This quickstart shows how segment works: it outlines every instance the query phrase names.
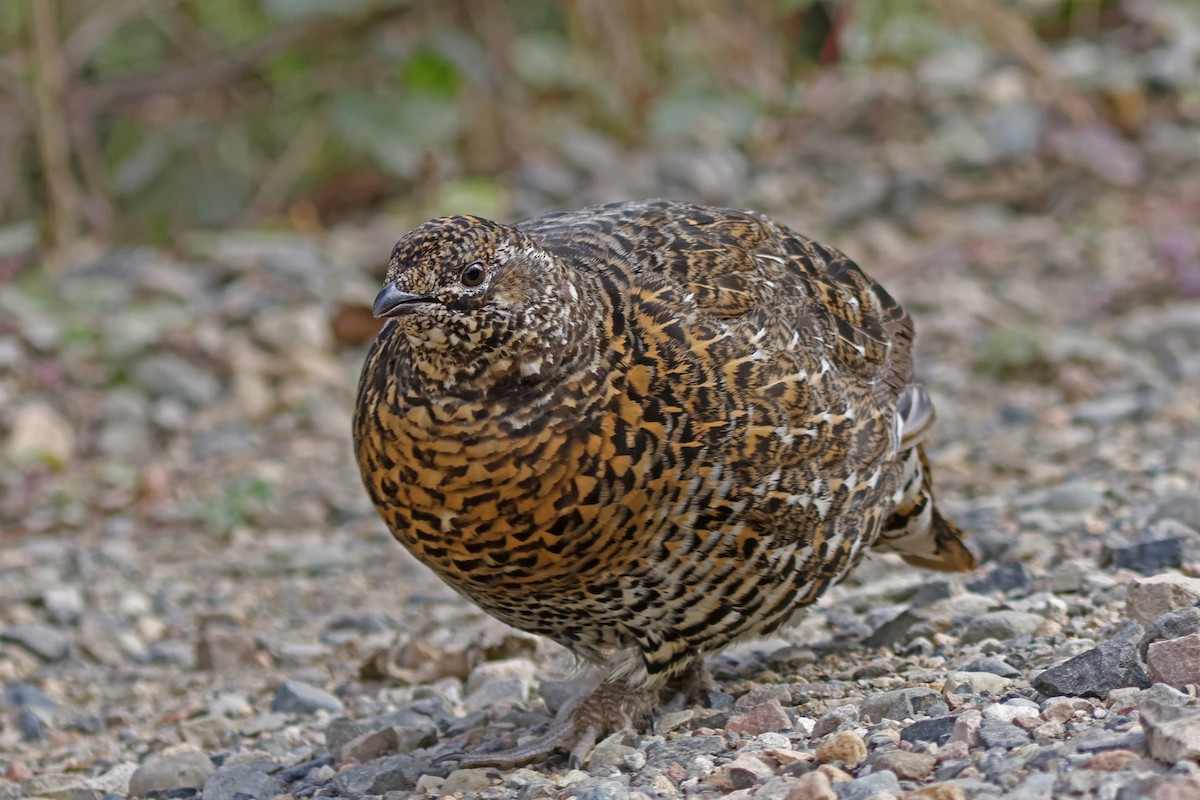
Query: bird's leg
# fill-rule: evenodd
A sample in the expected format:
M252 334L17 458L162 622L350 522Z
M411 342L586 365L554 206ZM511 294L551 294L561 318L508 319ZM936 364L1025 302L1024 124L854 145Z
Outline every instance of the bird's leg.
M559 750L569 750L572 768L582 765L595 745L601 738L624 728L645 729L661 697L662 688L646 689L634 688L621 681L605 681L572 709L564 720L555 724L547 733L530 742L512 749L490 753L446 754L435 760L434 764L455 760L460 768L495 767L503 769L512 769L546 757Z
M683 673L670 680L661 690L659 705L666 706L679 703L684 706L693 705L708 706L708 695L718 688L702 659L697 659L690 664Z

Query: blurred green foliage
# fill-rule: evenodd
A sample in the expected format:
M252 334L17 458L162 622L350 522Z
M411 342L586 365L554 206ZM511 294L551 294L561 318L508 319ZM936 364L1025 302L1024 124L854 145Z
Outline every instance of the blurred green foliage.
M718 142L748 149L762 146L763 121L802 102L804 79L823 64L911 60L954 35L932 7L961 6L969 0L818 2L811 0L526 0L520 3L408 0L11 0L0 5L0 140L17 169L0 179L0 235L33 221L53 240L89 230L105 238L161 239L188 227L256 223L289 215L292 226L327 224L395 201L423 207L458 191L500 206L505 188L494 179L523 159L552 151L566 131L595 130L625 145ZM1108 0L1033 2L1040 15L1102 8ZM67 155L54 158L55 137L66 142Z

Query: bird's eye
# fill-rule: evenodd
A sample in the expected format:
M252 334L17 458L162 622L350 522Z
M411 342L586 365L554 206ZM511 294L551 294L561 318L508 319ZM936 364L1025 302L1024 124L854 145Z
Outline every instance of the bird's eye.
M482 283L486 272L484 265L480 262L474 262L466 267L460 276L460 280L463 285L469 287L477 287Z

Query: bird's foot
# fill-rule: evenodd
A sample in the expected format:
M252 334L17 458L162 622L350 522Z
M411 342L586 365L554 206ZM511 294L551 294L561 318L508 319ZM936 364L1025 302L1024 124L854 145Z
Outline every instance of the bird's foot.
M585 762L595 745L601 738L624 728L644 729L660 701L661 689L636 689L620 682L604 682L572 708L564 720L555 723L547 733L527 743L511 749L487 753L449 753L435 759L434 765L456 760L458 768L493 767L503 769L513 769L547 757L556 751L569 751L571 768L577 768Z

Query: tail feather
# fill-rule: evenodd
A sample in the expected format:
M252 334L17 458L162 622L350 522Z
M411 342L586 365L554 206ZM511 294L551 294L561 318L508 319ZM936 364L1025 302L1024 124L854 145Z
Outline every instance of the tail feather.
M943 571L968 571L976 567L976 559L964 544L964 535L953 523L941 516L935 505L930 468L922 447L918 445L907 452L903 464L904 473L898 500L874 546L877 551L898 553L908 564L922 568Z

